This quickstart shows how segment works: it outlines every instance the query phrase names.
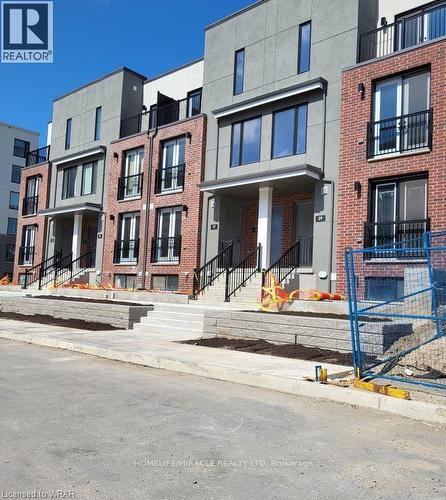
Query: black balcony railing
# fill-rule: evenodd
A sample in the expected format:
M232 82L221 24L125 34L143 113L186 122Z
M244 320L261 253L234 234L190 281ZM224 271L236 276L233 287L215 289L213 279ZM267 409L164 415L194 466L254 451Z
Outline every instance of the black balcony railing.
M114 263L137 263L139 254L139 239L135 239L133 240L116 240L114 246Z
M181 235L176 237L160 237L152 239L152 262L156 263L165 262L179 262L181 254Z
M377 58L383 57L398 51L415 46L428 41L433 40L446 35L446 5L442 5L427 9L422 9L412 16L399 20L392 24L388 24L379 28L360 35L358 42L358 63Z
M155 193L161 193L179 190L182 190L184 187L185 173L185 164L181 164L176 166L168 167L156 170L155 185Z
M33 265L35 247L33 246L21 246L19 249L19 256L18 261L19 265Z
M35 215L37 214L39 197L37 196L30 196L32 197L27 197L23 198L22 207L22 215L25 216L31 215Z
M136 197L141 196L142 190L143 176L143 172L138 174L129 176L121 177L118 180L118 200L123 200L128 198L132 198Z
M48 146L31 151L27 153L26 160L26 166L31 166L47 162L49 159L50 150L50 146L48 144Z
M373 222L367 222L364 226L364 248L373 248L377 247L375 251L365 254L365 259L390 258L396 259L401 258L412 258L416 259L425 258L425 253L423 249L423 236L425 232L430 230L430 219L426 219L402 221L381 222L377 223Z
M375 122L368 123L367 134L367 157L372 158L380 155L407 152L415 150L427 148L431 149L432 143L432 127L433 123L432 114L432 109L424 111L400 116Z

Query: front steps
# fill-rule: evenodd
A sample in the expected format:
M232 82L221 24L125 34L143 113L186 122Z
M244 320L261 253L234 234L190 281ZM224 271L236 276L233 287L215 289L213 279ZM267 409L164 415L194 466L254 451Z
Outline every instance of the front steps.
M260 302L260 298L262 275L260 272L254 275L239 289L230 297L230 302L239 305L244 305L254 307ZM206 288L198 297L198 303L207 304L218 304L225 301L225 292L226 274L223 273L215 280L213 284Z

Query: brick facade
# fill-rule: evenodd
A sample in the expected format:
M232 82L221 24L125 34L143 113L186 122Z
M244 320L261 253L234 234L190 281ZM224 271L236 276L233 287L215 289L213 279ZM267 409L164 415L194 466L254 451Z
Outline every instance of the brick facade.
M141 274L144 248L145 218L145 207L147 199L148 179L150 174L150 192L148 234L148 251L146 266L146 288L152 288L152 276L157 275L177 275L179 279L179 292L192 293L194 269L199 265L200 227L202 212L202 196L197 185L202 181L204 168L206 116L200 115L195 117L160 128L154 138L153 146L152 165L149 167L149 139L146 132L111 144L109 155L108 176L108 188L105 209L106 217L102 280L102 285L113 285L115 274L131 274L137 276L136 281L137 287L141 286L142 280ZM177 206L183 207L181 225L181 251L179 263L151 263L151 242L156 233L157 209ZM183 191L170 194L155 194L156 171L161 165L162 142L185 136L185 178ZM134 265L114 263L114 243L118 236L120 214L140 211L140 243L138 263ZM141 197L135 200L118 200L118 179L122 175L125 152L137 148L144 148L143 173L143 180Z
M342 98L340 146L340 164L338 190L337 265L337 290L345 293L344 251L346 247L363 248L364 224L368 219L369 185L371 180L413 174L425 173L428 177L428 216L431 220L431 230L436 231L446 229L446 214L445 210L446 194L444 187L446 179L445 161L446 157L446 41L441 40L356 67L345 71L342 80ZM431 75L430 86L430 105L433 110L433 138L431 151L420 154L415 153L389 158L366 160L366 147L367 123L373 120L372 114L374 82L380 79L404 74L422 68L430 68ZM387 272L401 275L403 267L395 265L395 269L387 268ZM362 190L358 193L354 190L354 181L360 181ZM358 91L358 83L364 83L365 91L363 97Z
M20 187L20 199L19 214L17 226L16 247L16 251L14 264L13 281L17 282L20 274L24 273L26 269L32 267L31 265L19 265L19 249L22 243L23 226L36 225L35 247L33 265L40 263L45 257L45 248L47 225L45 217L37 215L22 216L23 204L26 193L27 179L36 176L40 176L38 207L38 211L48 207L50 190L51 164L47 162L35 166L23 168L22 173Z

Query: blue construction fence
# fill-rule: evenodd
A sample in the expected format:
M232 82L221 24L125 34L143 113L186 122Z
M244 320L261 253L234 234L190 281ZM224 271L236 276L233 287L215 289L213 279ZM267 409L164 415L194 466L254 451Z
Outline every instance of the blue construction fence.
M427 231L422 237L408 239L396 238L394 243L363 249L346 249L345 254L345 265L350 313L351 333L354 368L359 378L379 378L425 385L430 387L446 389L446 232L432 233Z

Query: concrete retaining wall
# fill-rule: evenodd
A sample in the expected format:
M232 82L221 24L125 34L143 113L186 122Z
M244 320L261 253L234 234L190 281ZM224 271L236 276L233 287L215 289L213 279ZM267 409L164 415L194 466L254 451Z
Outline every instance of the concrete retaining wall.
M242 311L226 311L210 310L205 312L204 325L204 335L209 336L240 337L254 339L261 339L277 343L294 343L343 352L351 352L350 320L315 317L296 316L277 313L262 313ZM376 322L367 325L367 335L361 335L362 345L366 353L377 355L385 352L392 343L402 336L411 333L412 325L404 325L401 332L402 325L397 325L397 329L390 322Z
M148 311L153 310L153 306L149 305L137 305L104 304L85 301L76 301L43 299L27 297L0 297L0 311L18 313L27 315L42 314L56 318L85 320L86 321L108 324L124 329L132 329L134 323L139 322L142 316L146 316Z

